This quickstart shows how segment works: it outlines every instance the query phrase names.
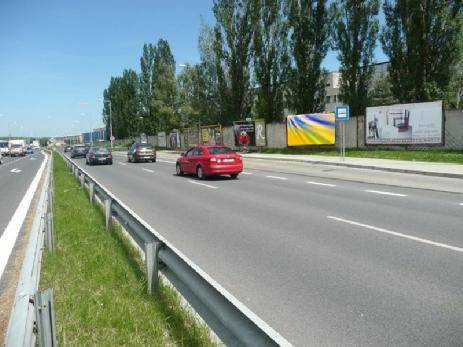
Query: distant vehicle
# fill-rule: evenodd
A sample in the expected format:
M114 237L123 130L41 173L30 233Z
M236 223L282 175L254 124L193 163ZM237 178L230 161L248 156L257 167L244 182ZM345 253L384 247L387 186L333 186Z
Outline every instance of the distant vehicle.
M77 145L73 147L71 153L71 158L79 158L77 157L85 158L88 151L88 148L84 145Z
M34 140L32 143L32 147L36 149L39 149L40 147L40 142L38 140Z
M196 174L199 179L202 179L207 176L228 175L233 179L236 179L243 169L243 165L241 156L237 154L229 147L218 145L206 145L191 148L186 153L182 153L181 157L177 159L176 168L176 173L180 176L186 173L192 174Z
M33 150L32 146L27 146L26 149L26 154L34 154L34 150Z
M67 145L66 147L65 145L64 152L68 152L72 151L73 147L69 145Z
M9 146L8 141L6 141L0 140L0 152L1 156L5 156L9 155Z
M155 147L149 144L141 143L135 143L131 145L127 154L127 158L128 162L132 162L149 161L156 162L156 152Z
M12 157L21 156L25 156L26 154L26 152L25 147L20 144L12 143L14 144L10 144L10 156Z
M101 164L107 164L111 165L113 164L113 160L111 151L106 147L102 146L94 146L92 147L91 147L86 155L86 164L88 165Z

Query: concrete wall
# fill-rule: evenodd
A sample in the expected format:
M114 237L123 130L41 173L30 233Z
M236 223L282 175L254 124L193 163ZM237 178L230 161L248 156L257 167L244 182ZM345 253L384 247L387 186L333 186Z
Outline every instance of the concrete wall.
M452 149L463 149L463 110L454 110L450 111L445 111L445 148ZM365 116L361 116L351 118L346 123L346 148L361 148L365 147ZM274 148L283 148L287 147L286 142L286 123L272 123L266 125L266 131L267 147ZM234 143L233 126L222 127L223 137L223 143L228 146L235 147ZM340 133L340 126L338 122L336 125L336 140L335 147L339 147ZM414 148L411 146L388 146L392 148ZM427 148L424 146L416 146L419 148ZM371 148L377 147L372 144ZM380 147L388 147L384 145Z

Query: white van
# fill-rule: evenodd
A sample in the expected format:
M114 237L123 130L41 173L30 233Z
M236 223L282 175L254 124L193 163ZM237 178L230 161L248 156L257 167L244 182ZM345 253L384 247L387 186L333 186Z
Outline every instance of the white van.
M9 146L8 141L0 140L0 152L1 156L5 156L9 155Z

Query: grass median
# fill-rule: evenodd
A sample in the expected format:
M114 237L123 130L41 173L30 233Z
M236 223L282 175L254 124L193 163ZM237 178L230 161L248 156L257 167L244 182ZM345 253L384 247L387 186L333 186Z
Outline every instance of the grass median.
M411 161L438 162L463 164L463 150L446 150L438 149L416 150L377 149L369 149L346 149L346 157L368 158L389 159ZM278 154L290 154L311 155L334 156L339 156L339 149L332 148L322 149L317 149L295 148L287 147L289 148L273 148L263 149L261 153Z
M104 217L100 208L90 205L87 194L82 190L67 168L59 155L54 153L55 206L54 213L55 239L55 251L45 254L42 266L40 288L54 288L54 296L58 343L62 345L87 346L203 346L215 345L210 338L208 328L200 323L191 312L183 307L179 297L174 290L162 283L156 295L147 294L146 283L141 260L137 251L123 235L122 231L116 227L110 231L105 230Z

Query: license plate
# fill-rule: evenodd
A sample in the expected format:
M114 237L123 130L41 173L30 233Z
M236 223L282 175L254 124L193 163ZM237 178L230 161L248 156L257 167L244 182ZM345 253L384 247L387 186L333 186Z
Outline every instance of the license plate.
M107 159L105 158L99 158L99 161L105 161Z
M229 163L230 162L234 162L234 159L223 159L223 162Z

